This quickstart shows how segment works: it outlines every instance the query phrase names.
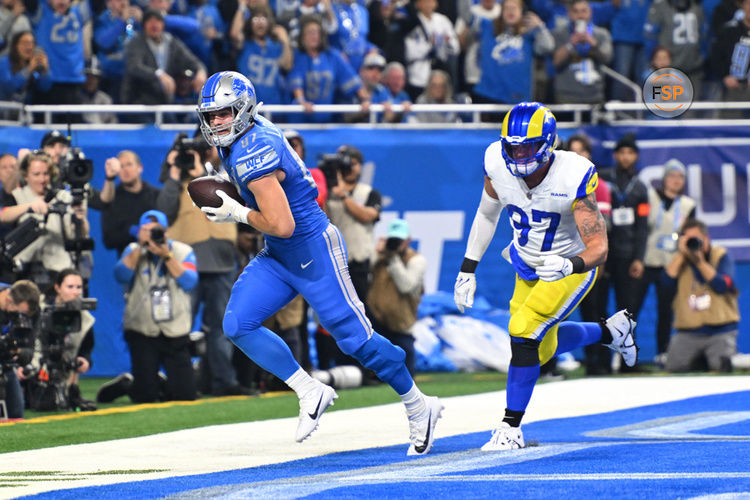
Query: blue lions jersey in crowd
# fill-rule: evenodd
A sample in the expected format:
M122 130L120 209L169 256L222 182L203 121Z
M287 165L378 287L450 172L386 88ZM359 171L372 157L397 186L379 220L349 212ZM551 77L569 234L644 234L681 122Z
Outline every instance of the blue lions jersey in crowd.
M55 13L46 0L40 0L40 4L36 14L32 20L34 27L37 44L42 47L48 56L51 80L55 83L82 83L85 79L84 72L83 25L92 17L88 0L73 6L64 14Z
M94 40L96 53L101 65L102 74L106 78L120 78L124 75L125 65L125 60L124 56L126 43L140 31L140 25L134 21L129 25L126 21L114 16L108 8L94 20Z
M268 104L288 104L288 98L284 94L285 84L278 62L283 50L283 45L266 37L266 43L265 47L254 41L246 42L237 62L238 71L249 78L255 88L258 100Z
M247 186L249 182L269 174L280 168L287 175L281 185L287 198L295 224L295 230L291 238L282 238L266 235L267 245L273 249L293 247L302 240L321 234L329 223L325 214L316 203L318 191L310 172L283 136L279 128L263 117L257 115L254 125L234 143L231 149L219 148L219 152L230 176L239 187L239 191L249 207L257 210L258 206L254 196Z

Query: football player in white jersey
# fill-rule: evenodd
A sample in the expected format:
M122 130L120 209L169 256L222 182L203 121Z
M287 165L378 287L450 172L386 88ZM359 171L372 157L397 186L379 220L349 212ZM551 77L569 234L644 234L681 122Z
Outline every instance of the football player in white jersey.
M483 193L469 236L464 260L456 281L454 299L461 312L472 306L476 287L475 270L494 234L502 207L506 208L514 232L513 240L502 254L514 267L516 272L515 288L510 303L511 316L508 328L512 354L508 376L505 417L481 450L491 451L521 448L525 446L520 424L539 374L540 365L557 355L591 343L601 342L622 355L627 366L635 364L637 353L633 335L635 323L625 309L601 323L564 322L590 289L595 281L597 266L606 260L608 248L605 222L598 209L594 194L598 181L596 169L590 161L572 152L554 151L557 138L555 118L549 109L536 102L525 102L517 105L505 115L500 139L486 149L484 161L485 177Z

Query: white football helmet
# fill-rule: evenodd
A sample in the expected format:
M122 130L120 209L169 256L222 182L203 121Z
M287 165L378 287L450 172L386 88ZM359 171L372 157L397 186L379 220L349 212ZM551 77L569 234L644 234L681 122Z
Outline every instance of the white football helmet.
M213 74L206 82L201 90L200 99L197 109L200 120L201 130L208 143L214 146L228 147L249 128L254 121L258 106L256 93L254 87L248 78L237 72L225 71ZM231 108L233 115L232 121L214 127L210 126L209 112L217 111L226 108Z

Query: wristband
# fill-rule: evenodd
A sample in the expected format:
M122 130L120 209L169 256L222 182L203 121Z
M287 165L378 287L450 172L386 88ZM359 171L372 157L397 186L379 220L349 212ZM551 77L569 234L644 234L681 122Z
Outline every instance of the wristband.
M464 258L460 270L460 272L471 273L475 273L475 271L478 265L478 261L472 260L473 259Z
M170 251L164 258L164 262L165 262L173 258L174 256L173 252Z
M117 177L117 175L113 176L105 176L105 180L108 181L114 181Z
M572 273L578 274L583 272L585 268L585 263L583 259L579 256L574 256L569 259L571 261L572 265Z

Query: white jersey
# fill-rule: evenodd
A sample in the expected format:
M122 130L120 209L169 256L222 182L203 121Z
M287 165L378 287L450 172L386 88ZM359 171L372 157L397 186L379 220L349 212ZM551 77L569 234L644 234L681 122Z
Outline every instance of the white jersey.
M549 171L542 182L530 190L521 177L513 176L507 168L501 152L501 141L496 141L487 148L484 161L485 171L500 201L506 208L514 234L513 241L502 255L512 263L518 275L527 280L537 279L534 269L542 264L545 257L552 255L571 257L578 254L585 249L574 220L573 205L576 199L585 197L597 188L598 177L595 167L589 160L573 152L555 151Z

